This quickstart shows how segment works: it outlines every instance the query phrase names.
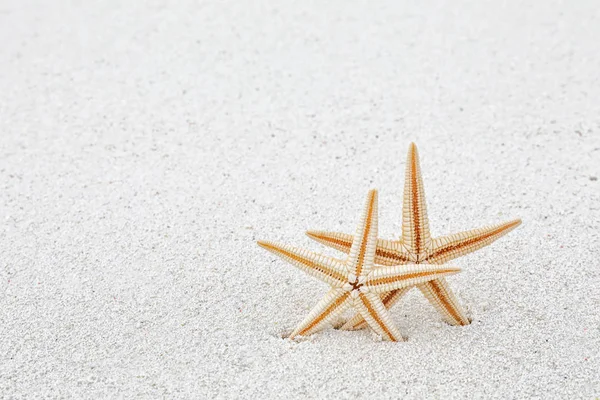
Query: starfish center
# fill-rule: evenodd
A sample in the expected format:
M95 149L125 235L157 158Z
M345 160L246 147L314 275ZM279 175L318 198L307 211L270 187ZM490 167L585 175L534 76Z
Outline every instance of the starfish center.
M358 279L353 282L349 282L350 285L352 285L352 290L359 290L363 285L364 284L358 283Z
M416 255L416 260L413 262L416 264L428 264L428 254L424 252L423 252Z

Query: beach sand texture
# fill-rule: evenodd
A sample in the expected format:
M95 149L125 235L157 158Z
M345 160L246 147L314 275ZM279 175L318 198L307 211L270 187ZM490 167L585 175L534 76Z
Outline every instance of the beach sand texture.
M0 1L0 372L0 398L444 398L532 398L593 399L600 396L600 7L595 1L559 2L370 2L104 1L68 2ZM350 332L328 329L298 341L283 340L326 292L327 286L258 247L257 239L271 240L343 257L304 236L307 229L354 232L368 189L379 189L379 237L395 240L400 235L405 159L410 142L418 144L432 235L438 236L522 217L523 225L490 246L451 262L463 272L446 278L474 323L465 327L447 326L418 290L413 290L390 312L407 343L378 342L368 330Z

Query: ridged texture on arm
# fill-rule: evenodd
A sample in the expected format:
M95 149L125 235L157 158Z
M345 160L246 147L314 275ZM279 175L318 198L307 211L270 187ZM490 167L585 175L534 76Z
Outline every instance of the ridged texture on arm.
M400 289L394 290L390 292L380 294L380 298L384 306L388 309L407 293L413 287L406 287ZM362 315L358 313L342 325L339 329L346 330L357 330L365 328L368 326Z
M368 195L363 213L355 235L356 239L353 242L347 262L348 267L350 272L357 276L367 272L372 268L375 254L378 230L378 223L377 219L378 215L377 190L371 190Z
M424 190L416 145L412 142L409 148L407 160L404 193L402 228L402 238L404 244L410 252L418 255L426 249L429 244L430 236Z
M375 264L382 265L394 265L409 263L409 257L407 252L399 241L395 241L378 239L375 256ZM337 232L315 231L307 231L306 234L312 239L327 246L346 253L349 253L351 247L355 236Z
M308 237L326 246L330 247L348 254L350 251L354 238L353 235L335 232L317 231L307 231L306 233Z
M438 279L448 275L454 274L460 271L458 267L444 266L440 266L428 264L406 264L408 265L389 266L378 268L372 271L365 284L370 290L379 293L389 292L395 289L417 285L434 279Z
M383 305L378 295L374 293L360 293L359 297L356 298L355 303L355 307L371 328L385 340L392 341L404 341L404 339L392 320L388 310Z
M443 278L427 282L418 286L418 287L429 301L440 313L446 322L452 325L467 325L471 323L466 316L464 311L458 302L453 292L447 284L445 279Z
M260 246L273 253L312 276L316 277L332 286L340 287L346 282L346 272L344 264L340 261L333 258L322 255L306 250L287 245L283 245L266 241L259 241L258 243Z
M298 335L307 336L318 331L328 325L338 315L347 309L351 304L352 300L350 297L350 293L338 288L334 288L329 291L321 300L309 313L307 317L296 327L289 337L291 339Z
M441 237L433 240L431 244L431 249L428 254L427 261L432 264L442 264L456 258L475 251L490 244L499 238L507 234L521 224L521 220L517 219L507 222L488 226Z
M377 242L377 246L375 260L375 264L387 266L406 264L410 262L409 255L404 246L399 241L395 241L379 239Z

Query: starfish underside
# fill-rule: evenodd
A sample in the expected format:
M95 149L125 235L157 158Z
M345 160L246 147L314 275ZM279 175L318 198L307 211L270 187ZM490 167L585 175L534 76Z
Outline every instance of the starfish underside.
M412 143L409 149L406 170L402 216L402 236L400 240L387 240L377 239L374 262L386 266L413 264L442 264L461 256L470 253L488 245L520 225L520 219L432 239L430 234L421 172L416 144ZM440 277L416 285L429 301L440 313L445 321L453 325L468 325L470 321L444 278ZM355 237L345 233L317 231L308 231L307 235L318 242L346 253L351 252ZM381 303L388 309L398 302L412 287L403 286L380 294ZM344 324L341 329L359 329L365 327L365 320L360 312Z
M325 327L348 308L354 308L361 320L385 340L400 341L404 339L391 317L382 300L389 293L405 290L415 285L421 285L433 279L439 280L448 275L456 273L460 270L454 267L407 262L402 265L375 266L378 224L377 219L377 191L371 190L368 196L365 208L354 238L350 236L349 246L342 249L349 254L345 260L340 260L290 246L264 241L257 242L260 246L272 252L307 273L323 281L331 286L330 290L309 313L305 319L291 333L290 338L309 335Z

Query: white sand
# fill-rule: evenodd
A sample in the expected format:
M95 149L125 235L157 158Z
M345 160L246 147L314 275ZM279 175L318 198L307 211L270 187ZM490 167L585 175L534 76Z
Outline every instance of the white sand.
M33 2L1 1L0 7L0 398L204 398L211 397L278 398L594 398L600 396L600 12L596 1L523 5L519 2L394 2L373 8L366 2L257 3L138 2ZM475 322L467 327L448 327L416 290L392 312L408 343L376 343L369 333L326 330L298 343L279 338L299 322L327 288L256 246L258 237L323 250L303 235L306 228L353 231L368 188L380 188L380 235L389 238L399 236L404 163L408 142L415 140L419 146L434 236L521 216L524 225L489 247L454 262L465 271L448 279Z

